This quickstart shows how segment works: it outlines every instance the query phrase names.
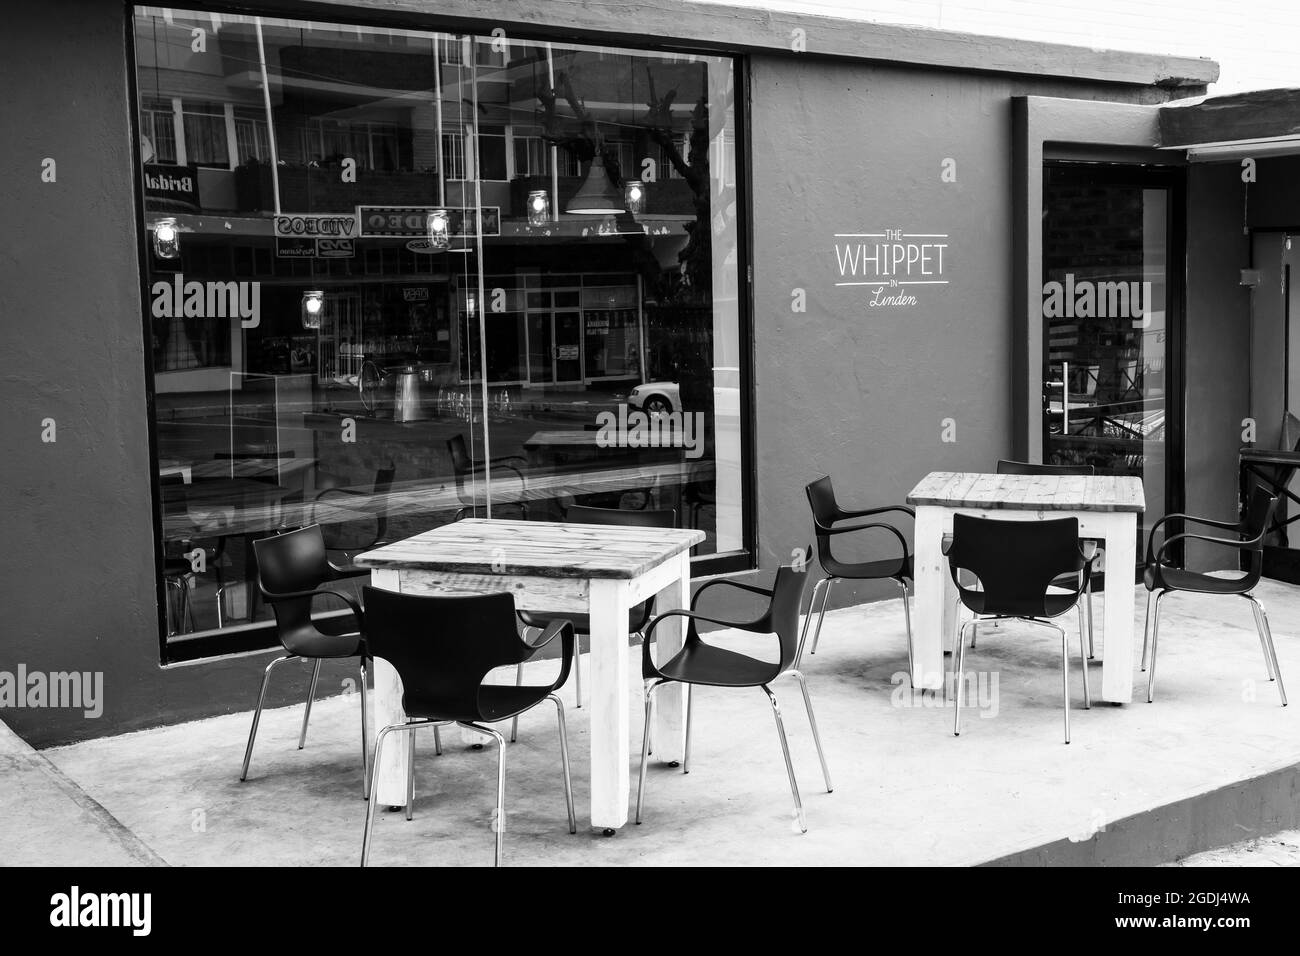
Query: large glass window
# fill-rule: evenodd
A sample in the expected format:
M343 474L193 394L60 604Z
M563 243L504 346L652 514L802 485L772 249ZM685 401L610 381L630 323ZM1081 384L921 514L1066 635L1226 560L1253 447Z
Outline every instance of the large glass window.
M673 510L677 524L705 530L700 562L744 553L740 299L735 163L736 71L732 58L223 15L217 32L208 13L137 7L135 30L143 215L149 243L146 315L150 338L163 562L159 590L167 595L165 659L177 660L274 643L256 587L251 542L287 529L319 522L335 561L467 516L562 521L571 505Z

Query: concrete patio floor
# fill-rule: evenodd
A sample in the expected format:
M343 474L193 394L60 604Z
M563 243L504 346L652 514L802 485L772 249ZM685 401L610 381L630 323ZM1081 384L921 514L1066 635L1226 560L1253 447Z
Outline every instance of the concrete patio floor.
M572 681L565 691L580 833L567 833L553 709L539 708L525 717L507 758L507 865L974 864L1027 854L1060 841L1098 848L1093 862L1160 863L1269 830L1247 783L1232 839L1218 839L1204 822L1171 827L1169 807L1300 765L1300 707L1280 708L1275 685L1268 682L1249 607L1242 600L1176 595L1165 602L1156 703L1148 705L1135 658L1135 703L1083 710L1077 660L1072 671L1072 744L1062 743L1059 648L1048 631L1016 624L986 629L966 661L990 693L969 710L960 739L952 735L952 710L891 680L907 667L902 610L897 600L828 613L818 653L803 662L836 789L826 794L795 682L777 683L810 830L799 835L769 705L761 692L697 688L691 774L651 763L644 822L606 838L588 829L588 709L574 710ZM264 713L249 781L237 779L251 714L232 715L47 750L42 754L168 864L357 865L364 820L356 695L317 701L306 750L296 750L302 705ZM492 749L472 750L455 729L445 729L443 757L436 757L428 730L418 744L415 819L384 811L377 821L371 865L491 865L495 762ZM1256 592L1269 611L1283 675L1300 695L1300 589L1266 580ZM1159 846L1125 853L1145 813L1160 832ZM717 631L709 638L752 650L771 642ZM634 786L641 710L630 693ZM1100 690L1099 661L1092 668L1092 688ZM11 816L0 827L23 826Z

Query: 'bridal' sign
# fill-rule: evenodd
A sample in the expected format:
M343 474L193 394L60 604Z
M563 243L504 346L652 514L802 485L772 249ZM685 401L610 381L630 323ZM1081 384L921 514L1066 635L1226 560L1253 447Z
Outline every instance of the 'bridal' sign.
M837 287L861 286L866 288L870 296L867 303L869 307L914 306L919 302L915 294L919 287L947 285L944 273L949 236L945 234L925 233L907 233L900 229L885 229L879 232L835 234L835 251L838 276Z

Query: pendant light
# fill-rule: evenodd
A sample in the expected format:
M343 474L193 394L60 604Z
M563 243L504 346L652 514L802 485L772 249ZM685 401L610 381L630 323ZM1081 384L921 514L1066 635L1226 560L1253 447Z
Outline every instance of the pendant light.
M592 161L585 180L566 208L566 213L573 214L607 216L620 214L626 212L622 199L609 180L601 153L597 151Z

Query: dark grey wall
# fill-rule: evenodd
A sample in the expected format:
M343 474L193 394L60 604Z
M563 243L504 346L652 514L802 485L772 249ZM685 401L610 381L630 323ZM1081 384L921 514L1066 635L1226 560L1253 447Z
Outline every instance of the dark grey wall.
M763 55L753 61L754 172L758 514L762 565L770 567L809 536L803 484L825 471L835 475L846 498L866 505L900 501L917 478L935 468L984 468L1011 449L1011 95L1152 99L1164 95L1150 88L1029 80ZM167 669L159 668L142 323L130 134L124 6L91 0L59 0L8 11L0 42L6 141L0 220L7 225L0 258L0 327L6 362L0 377L0 484L7 515L0 567L0 670L103 670L106 700L102 718L88 721L75 711L6 709L0 717L37 747L249 708L266 655ZM945 286L917 292L918 306L868 310L862 289L835 289L833 233L884 229L950 233ZM273 684L272 705L302 697L306 673ZM807 290L807 313L791 313L791 289ZM957 183L940 183L942 159L956 159ZM44 157L57 160L57 183L39 180ZM57 443L41 443L41 421L57 421ZM941 442L941 421L955 419L956 443ZM325 673L326 686L345 674Z
M804 484L822 474L833 475L839 495L861 507L903 502L912 485L931 470L987 470L1012 453L1014 432L1012 401L1013 302L1012 95L1102 98L1103 90L1082 84L1018 79L783 58L753 57L757 442L761 561L768 566L810 538ZM944 269L950 286L918 286L914 307L870 308L867 288L838 287L834 233L883 231L950 234ZM838 591L836 603L891 594L888 586ZM793 288L807 290L807 313L791 312ZM941 182L942 162L956 161L956 182ZM953 419L956 441L943 442L943 420ZM1119 99L1123 94L1112 87L1104 96ZM885 556L884 539L872 555Z
M1242 421L1248 413L1250 290L1240 285L1240 270L1248 265L1249 240L1242 230L1241 168L1232 165L1190 165L1187 176L1186 411L1187 431L1185 446L1186 512L1226 520L1236 518L1237 488L1237 451L1242 443ZM1187 559L1196 563L1222 561L1222 550L1192 542Z
M137 252L123 6L96 0L62 0L52 5L19 5L7 10L0 48L5 94L0 123L5 135L0 220L5 226L0 255L0 339L5 366L0 375L0 491L4 496L4 546L0 548L0 670L103 671L105 704L102 718L87 720L80 711L4 709L0 718L37 746L251 707L264 657L163 671L159 658L140 286ZM44 418L56 420L57 442L41 443ZM56 160L56 183L41 182L42 160ZM302 688L290 677L277 700L301 697Z

